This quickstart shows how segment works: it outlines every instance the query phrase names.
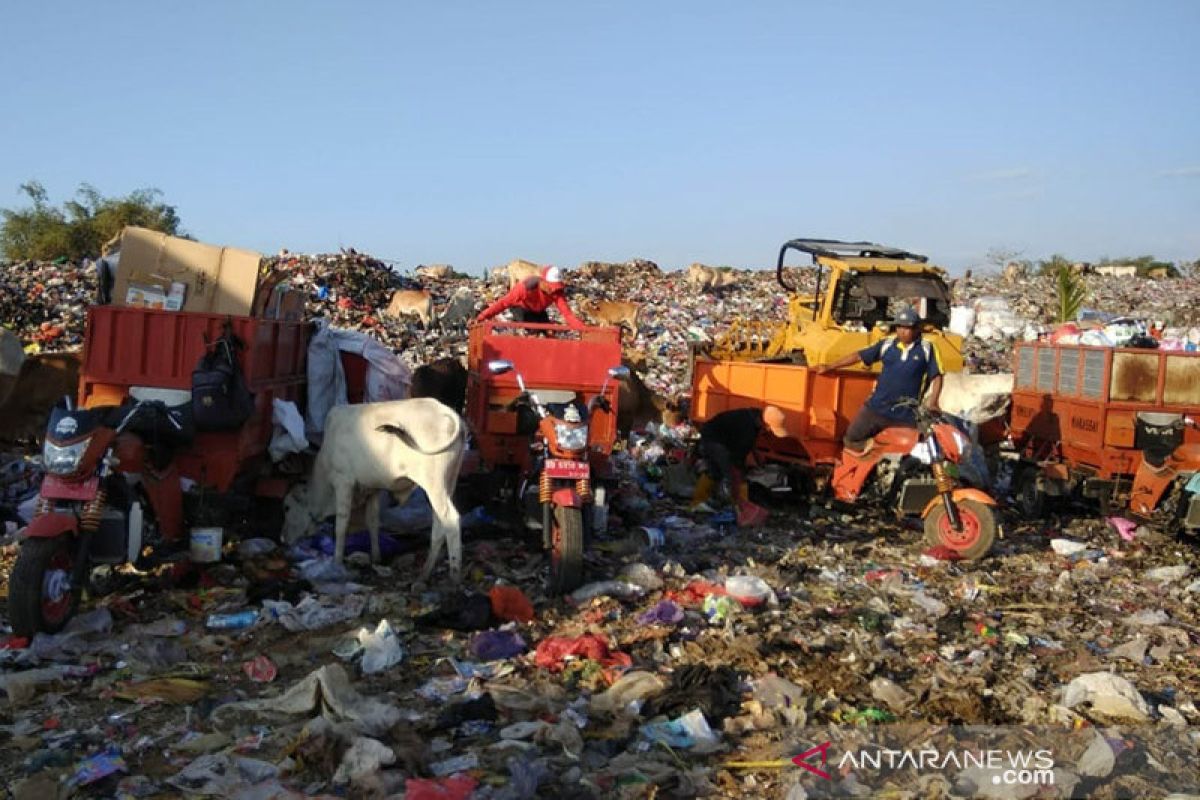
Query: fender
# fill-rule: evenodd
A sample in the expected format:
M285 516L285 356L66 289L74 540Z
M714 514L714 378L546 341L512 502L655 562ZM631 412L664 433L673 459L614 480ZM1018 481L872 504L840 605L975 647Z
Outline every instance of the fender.
M79 535L78 518L72 514L56 512L43 514L36 517L27 527L24 534L26 538L55 538L63 534Z
M552 503L558 506L570 508L582 508L582 500L579 494L572 488L562 488L554 491L552 497Z
M951 494L952 501L969 500L973 500L989 506L997 506L997 501L985 492L981 490L973 488L960 488L954 490ZM922 512L922 518L926 518L932 511L936 507L940 506L942 502L941 494L933 498L926 506Z

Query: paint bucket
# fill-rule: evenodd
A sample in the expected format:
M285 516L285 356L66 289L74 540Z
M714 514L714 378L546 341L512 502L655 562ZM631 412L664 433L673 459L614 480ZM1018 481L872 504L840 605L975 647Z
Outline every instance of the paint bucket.
M191 528L190 537L190 556L192 561L196 563L215 563L221 560L223 537L223 528L217 527Z

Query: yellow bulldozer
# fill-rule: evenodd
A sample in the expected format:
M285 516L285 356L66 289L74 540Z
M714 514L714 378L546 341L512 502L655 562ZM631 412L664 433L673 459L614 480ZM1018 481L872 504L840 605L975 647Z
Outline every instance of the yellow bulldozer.
M929 264L925 256L873 243L814 239L796 239L786 242L779 251L776 274L780 286L790 294L786 321L739 320L707 347L704 355L716 361L746 361L820 365L867 346L889 334L888 322L900 306L911 305L924 320L923 336L936 348L945 371L959 371L963 368L962 338L945 330L949 322L951 298L943 269ZM790 277L796 269L785 265L791 251L811 255L816 287L812 294L800 294Z

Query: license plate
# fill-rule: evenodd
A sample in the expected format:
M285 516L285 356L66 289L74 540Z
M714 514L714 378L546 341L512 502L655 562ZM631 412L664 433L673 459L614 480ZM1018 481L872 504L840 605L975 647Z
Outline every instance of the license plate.
M48 499L85 501L93 499L97 495L99 479L96 475L83 482L67 481L57 476L47 474L43 479L40 492L41 496Z
M570 479L574 480L585 479L590 476L590 466L587 462L562 459L547 459L543 468L546 475L552 478Z

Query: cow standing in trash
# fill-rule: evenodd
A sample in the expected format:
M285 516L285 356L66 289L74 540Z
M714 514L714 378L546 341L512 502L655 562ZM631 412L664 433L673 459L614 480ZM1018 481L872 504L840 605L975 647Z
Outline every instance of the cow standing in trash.
M433 517L429 554L420 577L427 580L446 545L452 578L456 584L461 576L462 551L460 517L451 500L462 464L467 428L459 415L430 397L369 404L341 406L332 409L327 417L323 444L317 456L307 492L308 534L329 514L336 514L334 558L341 564L356 492L367 494L365 520L370 533L372 562L379 562L379 490L391 492L402 505L417 485L427 493Z

